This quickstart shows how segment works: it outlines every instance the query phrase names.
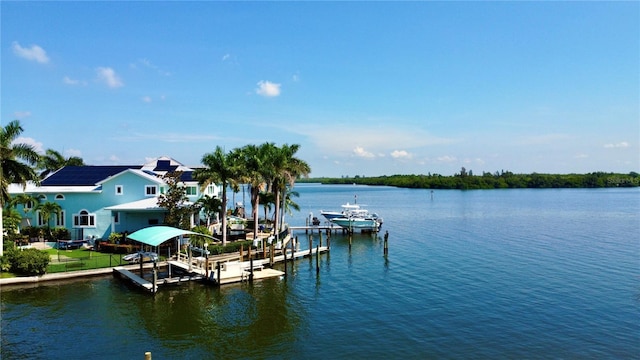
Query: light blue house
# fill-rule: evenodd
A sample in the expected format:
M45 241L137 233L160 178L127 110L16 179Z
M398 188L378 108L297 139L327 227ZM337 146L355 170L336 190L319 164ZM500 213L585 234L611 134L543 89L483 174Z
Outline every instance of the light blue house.
M44 179L39 186L28 184L26 188L13 184L9 190L11 196L23 193L39 198L41 202L56 202L62 209L60 216L51 215L51 226L67 228L71 234L71 240L107 239L112 232L132 232L153 225L162 224L166 211L158 206L159 196L167 190L168 186L161 177L168 172L182 171L181 183L191 204L203 196L218 197L219 187L211 184L202 193L197 182L192 178L193 170L168 157L161 157L143 165L131 166L70 166L64 167ZM33 203L17 206L23 217L22 226L47 226L38 211L32 211ZM194 213L191 220L192 225L197 225L200 220L200 214Z

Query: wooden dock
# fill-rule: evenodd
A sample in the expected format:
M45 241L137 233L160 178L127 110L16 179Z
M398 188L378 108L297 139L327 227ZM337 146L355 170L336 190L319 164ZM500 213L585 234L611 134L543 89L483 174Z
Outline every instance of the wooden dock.
M153 292L157 291L157 284L155 288L151 281L150 282L136 274L128 270L123 267L113 267L114 274L118 274L119 276L128 279L132 283L146 290Z
M219 285L241 282L245 282L283 276L287 273L271 268L276 262L293 261L300 258L314 256L329 251L329 246L318 246L302 250L293 248L298 248L299 244L291 242L291 236L286 236L282 243L282 248L277 250L279 255L272 254L262 259L251 259L247 261L240 261L240 254L205 257L193 257L183 254L176 254L175 258L162 263L168 267L168 278L157 278L157 267L152 268L153 281L147 280L122 266L114 268L113 273L139 287L154 294L158 290L159 286L167 284L174 284L194 280L205 280L214 284ZM185 275L176 277L172 277L172 268Z

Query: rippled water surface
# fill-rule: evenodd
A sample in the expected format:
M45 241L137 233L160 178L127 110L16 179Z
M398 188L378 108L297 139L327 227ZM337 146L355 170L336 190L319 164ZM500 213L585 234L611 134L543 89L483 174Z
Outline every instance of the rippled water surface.
M296 186L301 211L286 219L291 225L303 225L310 212L319 217L319 210L334 210L358 196L358 202L385 218L380 235L354 235L350 247L347 236L331 235L331 252L320 257L320 273L316 273L315 259L303 259L288 268L288 278L215 288L197 283L162 289L155 297L137 291L110 277L19 289L3 288L1 293L2 359L141 358L150 350L154 359L197 358L544 358L640 358L640 191L633 189L435 191L356 186L325 186L309 184ZM389 256L383 257L383 234L389 232ZM300 243L309 244L304 232L298 231Z

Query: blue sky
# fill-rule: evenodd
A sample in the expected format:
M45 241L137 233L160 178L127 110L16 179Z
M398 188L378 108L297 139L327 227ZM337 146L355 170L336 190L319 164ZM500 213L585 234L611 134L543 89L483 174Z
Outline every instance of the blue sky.
M68 156L81 156L87 164L142 164L146 159L167 155L187 165L198 165L202 156L219 145L227 149L268 142L302 145L297 155L310 164L313 176L420 174L433 173L452 175L463 167L477 174L506 170L518 173L584 173L596 171L630 172L640 170L640 4L636 2L13 2L1 1L1 123L19 119L25 130L20 141L32 143L39 150L54 149Z

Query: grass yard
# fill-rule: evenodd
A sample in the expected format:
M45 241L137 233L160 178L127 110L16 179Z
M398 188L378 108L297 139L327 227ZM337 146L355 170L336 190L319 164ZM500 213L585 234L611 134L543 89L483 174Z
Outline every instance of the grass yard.
M82 249L64 250L50 249L44 250L50 255L51 260L47 268L47 273L52 273L79 270L84 270L110 267L129 264L122 260L122 254L109 254L92 251L80 248Z

